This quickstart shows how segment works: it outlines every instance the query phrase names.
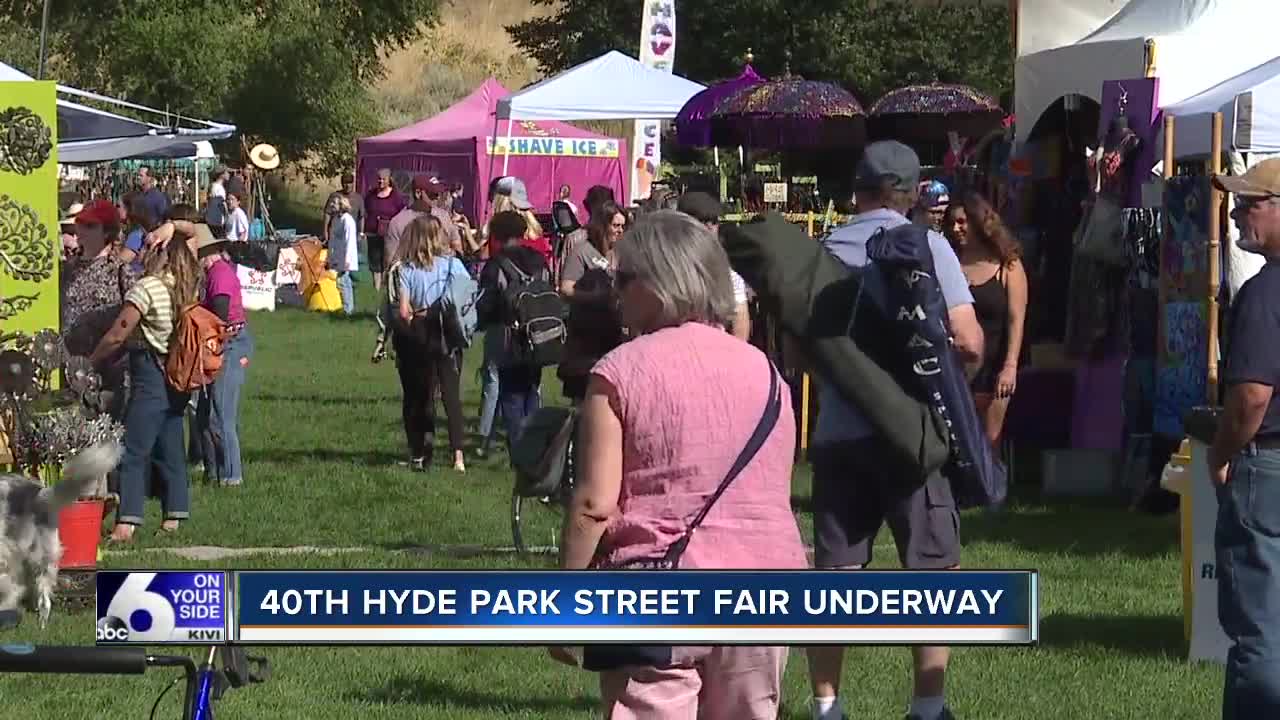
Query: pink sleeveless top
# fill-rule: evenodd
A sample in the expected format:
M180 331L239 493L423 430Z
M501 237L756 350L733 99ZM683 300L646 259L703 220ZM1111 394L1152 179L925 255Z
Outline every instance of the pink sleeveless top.
M610 520L601 543L605 565L660 554L677 539L725 475L750 438L766 407L772 369L763 353L720 329L698 323L688 323L634 339L606 355L591 371L616 387L623 430L623 474L618 513ZM682 568L721 569L802 569L808 564L790 503L791 479L795 445L795 423L788 388L780 379L783 413L761 449L714 506L688 546L680 564Z

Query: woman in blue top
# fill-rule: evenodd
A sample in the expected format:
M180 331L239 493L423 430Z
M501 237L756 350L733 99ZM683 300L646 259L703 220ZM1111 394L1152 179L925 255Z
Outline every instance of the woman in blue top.
M430 467L435 419L434 396L439 384L445 408L449 440L453 454L455 471L465 472L463 414L460 392L460 353L451 351L443 341L441 300L454 277L467 278L467 271L461 261L448 253L447 241L439 220L428 213L412 220L401 239L388 284L399 294L395 301L399 323L395 323L392 337L403 394L403 421L410 452L410 465L418 471Z

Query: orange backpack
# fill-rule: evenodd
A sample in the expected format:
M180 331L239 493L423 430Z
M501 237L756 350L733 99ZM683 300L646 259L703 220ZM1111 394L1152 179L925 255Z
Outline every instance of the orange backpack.
M181 309L170 340L169 350L165 365L165 375L169 385L179 392L186 393L193 392L213 382L223 364L224 345L228 337L227 326L215 313L198 304L191 304Z

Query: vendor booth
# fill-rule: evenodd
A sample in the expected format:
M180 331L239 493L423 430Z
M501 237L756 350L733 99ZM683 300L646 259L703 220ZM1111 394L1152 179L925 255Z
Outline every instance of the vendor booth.
M373 185L379 168L390 168L407 186L409 174L432 174L449 183L460 183L464 190L461 200L465 213L478 223L488 214L487 188L491 177L507 173L521 178L528 189L529 198L537 210L548 211L561 185L568 184L579 194L592 185L610 186L619 198L626 192L627 147L624 141L599 135L554 119L517 122L499 135L496 111L500 101L511 93L491 77L464 99L432 118L357 142L357 188L362 192ZM495 167L495 156L503 157Z

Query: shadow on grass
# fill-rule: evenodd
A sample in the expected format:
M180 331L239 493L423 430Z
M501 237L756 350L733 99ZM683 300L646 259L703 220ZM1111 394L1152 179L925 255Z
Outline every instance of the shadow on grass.
M380 544L376 546L385 551L454 559L503 558L518 558L525 561L542 563L551 566L555 566L555 554L544 548L535 548L521 553L510 545L510 538L506 537L491 545L467 544L426 544L410 542L390 543Z
M376 329L375 315L373 311L365 310L356 310L351 316L341 312L324 313L326 317L330 322L347 323L367 323L371 325L372 329ZM371 348L373 343L370 343Z
M281 403L332 406L369 405L389 405L398 411L402 398L397 395L385 395L369 396L351 395L327 397L311 395L282 395L269 393L253 393L254 401Z
M493 716L510 713L533 713L550 715L568 711L587 712L597 709L597 703L590 698L578 697L516 697L454 687L446 682L414 676L402 675L393 678L383 686L364 692L349 693L347 699L367 703L410 704L431 706L449 710L463 710L480 711Z
M1080 649L1090 647L1098 647L1135 656L1181 659L1183 655L1183 621L1180 616L1051 614L1041 619L1041 645L1057 649Z
M1038 499L1038 490L1019 489L1006 507L999 511L966 511L961 519L961 538L964 543L985 542L1009 544L1033 552L1067 553L1077 555L1101 555L1118 553L1140 558L1159 556L1177 550L1179 540L1176 528L1168 518L1127 511L1113 500L1042 501ZM794 512L810 514L814 511L812 496L792 495L790 501Z
M405 455L387 451L371 450L352 450L327 448L305 449L275 449L244 450L243 455L243 462L281 462L314 461L353 463L375 466L395 467L397 462L405 460Z
M1005 543L1033 552L1064 553L1080 556L1123 554L1138 558L1161 556L1177 549L1179 540L1176 526L1167 519L1130 512L1110 501L1101 500L1096 502L1078 501L1052 501L1047 504L1023 504L1015 501L998 512L975 511L966 513L961 522L961 534L965 543L980 542Z

